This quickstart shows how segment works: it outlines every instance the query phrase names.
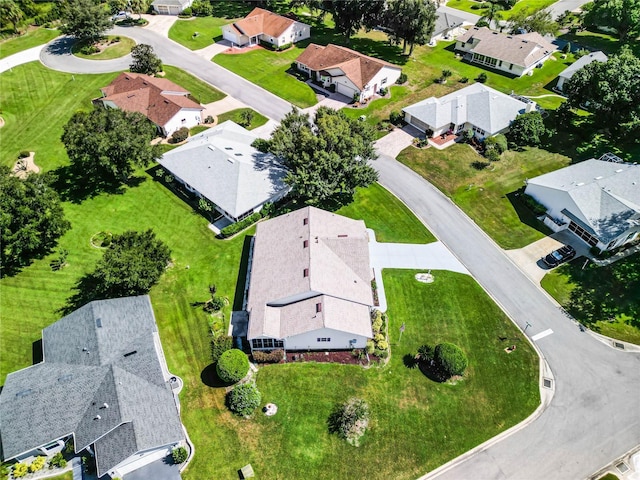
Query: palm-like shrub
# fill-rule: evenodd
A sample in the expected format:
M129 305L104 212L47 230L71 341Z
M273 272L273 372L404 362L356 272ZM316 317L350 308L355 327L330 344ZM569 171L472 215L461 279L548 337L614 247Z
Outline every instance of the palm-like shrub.
M179 464L184 462L186 461L188 457L188 453L185 447L181 446L172 450L172 458L175 464Z
M227 383L235 383L245 377L249 369L249 362L245 353L238 349L232 349L226 351L220 356L216 365L216 371L221 380Z

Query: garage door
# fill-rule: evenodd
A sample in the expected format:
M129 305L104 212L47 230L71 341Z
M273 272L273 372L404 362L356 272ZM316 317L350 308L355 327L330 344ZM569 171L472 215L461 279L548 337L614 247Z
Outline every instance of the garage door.
M338 83L337 85L336 83L336 91L350 98L354 97L355 90L343 84Z

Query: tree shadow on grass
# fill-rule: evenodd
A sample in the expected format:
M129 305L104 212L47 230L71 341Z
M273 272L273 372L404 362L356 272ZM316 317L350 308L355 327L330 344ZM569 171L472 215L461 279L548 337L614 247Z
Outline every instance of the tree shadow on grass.
M216 388L220 388L229 386L229 384L220 379L217 373L215 364L213 362L203 369L200 375L201 380L203 384L209 387Z
M73 288L75 292L67 299L65 305L60 308L57 312L63 315L67 315L71 313L86 304L92 301L118 297L118 295L108 295L99 288L101 284L93 272L84 275L77 281Z
M406 368L410 369L414 369L418 366L418 362L414 355L408 353L403 356L403 363Z
M428 362L418 362L418 366L421 373L431 380L438 383L444 383L449 377L444 373L440 367L439 368L433 360Z
M506 194L506 196L518 216L519 220L523 223L545 235L549 235L553 233L546 225L539 220L537 218L531 210L524 204L520 198L524 191L522 188Z

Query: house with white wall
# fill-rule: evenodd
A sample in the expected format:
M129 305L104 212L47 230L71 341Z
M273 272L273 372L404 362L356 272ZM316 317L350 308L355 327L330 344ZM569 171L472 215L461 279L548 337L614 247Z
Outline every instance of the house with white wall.
M569 230L584 242L603 251L614 249L637 239L640 235L640 165L623 162L612 154L606 154L598 160L594 159L588 160L527 180L526 193L548 209L543 222L554 231Z
M311 34L309 25L261 8L255 8L245 18L223 26L222 30L223 38L235 46L243 47L257 45L262 41L279 48L309 38Z
M518 115L534 110L536 105L533 101L527 103L498 91L481 83L476 83L439 98L431 97L403 109L405 121L430 137L435 137L447 132L460 133L466 130L472 130L477 139L481 139L501 133L506 133L511 123Z
M306 207L258 224L254 240L250 265L247 304L249 319L247 338L253 350L284 349L288 351L305 350L344 350L365 347L372 334L370 311L373 305L372 285L373 274L369 261L368 235L363 221L351 219L313 207Z
M532 32L518 35L501 33L493 31L486 27L472 27L464 34L458 37L456 41L455 50L466 54L464 58L475 64L483 65L518 77L527 74L531 75L536 67L540 66L552 56L558 48L536 32Z
M151 4L155 12L159 14L170 15L177 15L183 12L187 8L192 6L193 0L154 0Z
M158 78L142 74L123 72L107 86L101 89L103 97L97 100L105 107L116 108L126 111L141 113L156 125L161 135L168 136L182 127L191 128L201 123L204 108L189 97L189 92L175 83L163 78Z
M321 82L325 88L335 88L336 92L358 101L363 101L375 95L383 88L387 88L394 84L401 74L401 68L397 66L376 58L370 57L348 48L330 44L324 46L311 43L296 59L297 70L305 72L314 80Z
M558 75L558 80L555 88L561 92L565 83L578 71L587 65L595 61L606 63L608 59L607 55L600 51L596 51L583 56L569 66Z
M0 425L3 461L22 461L41 455L50 455L62 449L66 442L71 442L76 453L85 452L95 457L98 478L119 477L170 454L172 449L185 442L185 433L180 418L177 398L172 391L172 375L168 372L149 296L92 301L45 328L42 333L42 362L7 375L0 397Z

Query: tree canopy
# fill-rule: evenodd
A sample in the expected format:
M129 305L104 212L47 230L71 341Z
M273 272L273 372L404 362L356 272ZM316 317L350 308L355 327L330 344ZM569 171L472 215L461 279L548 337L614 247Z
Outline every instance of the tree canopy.
M107 185L112 186L126 180L134 171L134 165L145 166L161 155L159 147L150 145L150 141L156 136L156 128L143 114L110 108L96 108L89 112L76 112L64 127L64 132L61 139L66 148L73 169L81 173L86 184L98 189Z
M507 136L510 142L518 146L537 146L541 144L543 138L547 132L542 115L536 111L530 112L518 115L515 120L511 123Z
M24 180L14 176L6 166L0 166L0 225L1 251L0 276L12 273L16 269L27 264L33 259L45 255L57 244L57 240L70 228L70 224L65 218L63 209L58 194L51 186L51 177L47 174L41 175L30 173Z
M148 75L154 75L161 71L162 71L162 61L155 54L152 46L145 44L138 44L132 48L131 53L133 60L130 66L130 71L136 73L140 73Z
M63 33L73 36L80 40L95 42L102 37L107 30L112 26L108 8L92 0L65 0L62 9L62 20L64 24L62 28Z
M286 115L282 122L273 132L270 140L261 142L259 146L263 151L268 151L281 158L288 171L285 181L292 187L292 195L307 203L316 205L329 200L339 201L345 197L351 198L357 187L365 187L377 180L377 173L368 163L377 157L373 145L375 137L372 127L366 123L349 118L342 112L333 110L326 107L321 107L316 111L315 122L311 122L308 114L301 113L296 109Z
M12 0L0 0L0 25L3 27L11 23L14 32L18 32L18 25L20 21L23 17L23 12L16 3Z
M336 30L343 34L346 38L348 43L351 36L363 27L369 29L379 25L385 6L385 0L344 0L338 1L328 0L322 2L323 10L332 14L335 22ZM312 0L311 4L316 3Z
M537 32L543 35L550 34L554 34L559 30L559 25L554 21L550 12L545 10L541 10L532 13L532 10L524 9L512 15L510 19L510 24L512 33L518 33L521 29L530 32Z
M610 56L607 62L592 62L576 72L562 89L567 93L570 104L574 107L585 105L588 110L594 113L597 122L607 127L618 136L626 136L640 143L640 59L634 55L626 45L618 54Z
M592 7L587 14L585 18L585 24L613 28L618 32L619 38L623 41L632 40L636 38L640 35L640 0L595 0Z
M435 24L437 16L435 4L431 1L419 0L394 0L389 2L384 17L384 24L389 30L390 36L396 41L403 40L403 53L406 53L406 47L408 43L410 47L409 55L411 55L415 44L424 45L429 42L435 28Z

